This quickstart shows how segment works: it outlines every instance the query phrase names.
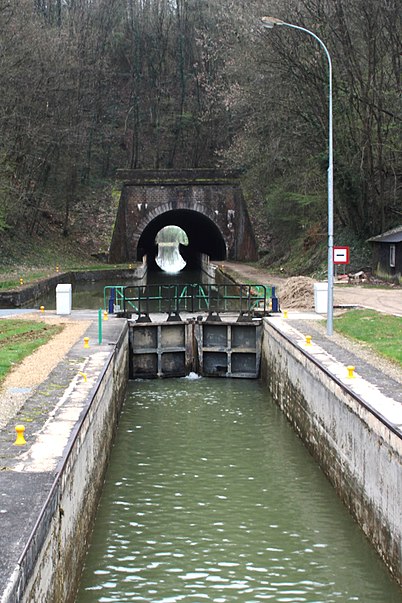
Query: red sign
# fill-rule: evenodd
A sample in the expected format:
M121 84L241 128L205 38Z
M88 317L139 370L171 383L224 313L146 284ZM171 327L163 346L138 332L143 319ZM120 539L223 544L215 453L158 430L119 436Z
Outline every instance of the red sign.
M350 262L350 250L349 246L334 246L333 249L333 260L334 264L349 264Z

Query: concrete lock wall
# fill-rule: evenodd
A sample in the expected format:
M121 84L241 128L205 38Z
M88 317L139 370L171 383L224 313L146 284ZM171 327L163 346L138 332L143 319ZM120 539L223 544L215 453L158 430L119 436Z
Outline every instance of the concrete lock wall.
M39 298L53 290L59 284L71 283L74 284L79 282L104 280L121 278L123 280L135 278L138 279L144 278L147 268L145 261L143 264L136 263L132 269L124 268L89 271L75 271L63 272L53 277L43 279L31 285L27 285L17 290L3 291L0 292L0 308L7 308L33 307Z
M268 321L264 321L263 351L261 373L274 398L335 488L339 496L355 518L398 582L402 585L402 513L401 509L402 491L402 439L390 430L346 388L309 357L307 353L293 343Z
M58 468L54 484L44 509L14 577L14 588L6 602L39 603L73 602L85 557L88 539L94 520L120 409L124 397L128 379L128 336L126 327L112 350L89 400L87 408L76 427L69 443L69 448Z
M402 498L402 442L346 388L310 357L308 353L293 342L268 319L263 321L263 333L261 373L274 398L332 483L340 497L359 523L397 580L402 584L402 527L400 502ZM105 364L87 406L71 437L68 451L61 462L49 497L15 573L6 603L73 603L90 533L94 520L120 409L127 383L129 354L127 324Z

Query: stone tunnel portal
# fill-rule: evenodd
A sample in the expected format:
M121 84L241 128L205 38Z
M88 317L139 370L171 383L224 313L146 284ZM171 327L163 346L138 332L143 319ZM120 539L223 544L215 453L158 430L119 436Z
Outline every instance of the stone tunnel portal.
M174 225L180 227L187 235L189 243L188 246L180 245L180 253L187 264L187 268L194 268L199 266L201 261L201 255L205 254L212 260L224 260L227 256L226 245L222 234L216 224L206 216L196 211L184 209L168 211L158 216L149 223L145 228L138 242L137 251L137 259L142 261L143 255L147 256L148 265L154 267L158 249L155 240L159 231L166 226Z
M237 173L220 170L199 169L189 170L123 170L118 173L123 183L109 254L109 261L115 263L129 262L142 259L146 254L148 265L157 252L156 236L161 229L167 226L178 226L186 233L189 244L180 246L180 252L189 268L200 265L202 254L207 254L213 260L254 260L258 257L255 239Z

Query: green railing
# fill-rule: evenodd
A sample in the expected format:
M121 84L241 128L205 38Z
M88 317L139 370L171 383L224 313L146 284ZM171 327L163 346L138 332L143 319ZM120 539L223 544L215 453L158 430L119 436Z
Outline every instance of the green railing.
M279 303L275 293L275 288L270 286L257 284L227 284L217 285L195 283L197 284L188 284L152 285L138 286L108 286L104 288L104 306L109 313L134 314L196 312L239 312L237 313L266 315L271 311L279 311Z

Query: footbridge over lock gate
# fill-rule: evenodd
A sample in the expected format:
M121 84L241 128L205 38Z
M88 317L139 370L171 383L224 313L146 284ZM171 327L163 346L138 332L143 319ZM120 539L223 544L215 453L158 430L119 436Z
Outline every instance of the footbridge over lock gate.
M174 225L180 227L187 234L188 246L180 245L180 253L190 268L200 265L204 254L212 260L241 260L248 261L257 259L256 243L239 180L239 173L231 171L199 169L195 170L118 170L118 177L123 183L122 190L108 259L115 263L141 261L146 255L148 264L153 266L158 250L155 240L159 231L166 226Z

